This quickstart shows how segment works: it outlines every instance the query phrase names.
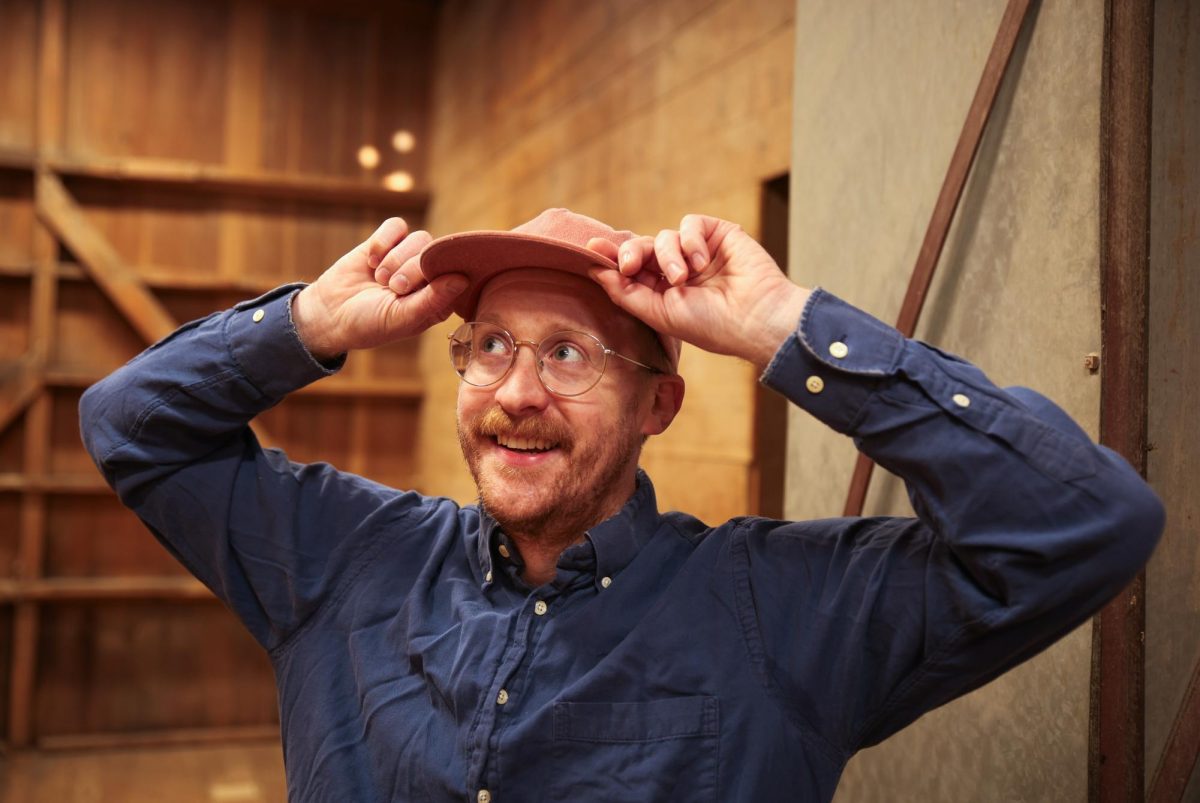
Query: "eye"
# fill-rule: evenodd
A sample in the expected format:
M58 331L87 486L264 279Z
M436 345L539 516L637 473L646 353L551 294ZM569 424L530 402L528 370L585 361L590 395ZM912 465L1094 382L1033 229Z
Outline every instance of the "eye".
M501 354L506 352L508 347L504 338L496 334L486 334L481 337L479 347L479 352L483 354Z
M587 361L587 355L581 346L569 341L558 341L549 352L549 359L556 363L581 363Z

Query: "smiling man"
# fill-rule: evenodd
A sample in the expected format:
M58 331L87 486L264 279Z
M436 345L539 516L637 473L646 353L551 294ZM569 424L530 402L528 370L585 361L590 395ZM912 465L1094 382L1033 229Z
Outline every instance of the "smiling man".
M650 239L566 211L550 210L511 232L470 232L435 240L393 218L307 287L289 286L182 328L85 393L81 406L84 441L109 482L169 549L237 614L268 653L276 673L290 799L300 801L829 800L849 756L1036 653L1086 619L1124 586L1147 560L1163 526L1160 503L1126 462L1091 441L1060 409L1030 390L997 388L970 364L911 340L826 292L792 284L757 243L732 223L694 214ZM680 342L754 363L765 383L841 433L906 482L918 517L783 522L747 517L709 526L683 513L659 513L650 479L637 466L644 440L667 429L684 400L677 368ZM300 465L256 442L248 421L304 385L337 371L350 352L417 335L454 311L465 318L448 345L459 378L458 436L481 499L474 505L388 488L324 464Z

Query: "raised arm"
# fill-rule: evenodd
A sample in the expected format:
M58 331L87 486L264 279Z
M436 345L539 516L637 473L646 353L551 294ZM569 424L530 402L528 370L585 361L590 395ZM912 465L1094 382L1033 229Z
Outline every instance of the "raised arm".
M289 393L339 369L346 352L413 335L449 314L450 305L462 286L461 277L446 276L430 286L411 279L416 255L429 238L422 231L409 236L403 221L393 218L306 288L290 285L184 326L88 390L80 402L82 437L95 463L119 496L189 569L235 610L258 640L268 648L280 642L318 606L355 556L350 544L373 528L382 509L397 515L420 503L415 494L403 495L320 464L303 466L291 463L280 451L262 449L247 424L253 417L278 403Z
M743 625L749 657L796 716L843 758L891 734L928 710L978 686L1045 647L1095 612L1136 574L1156 544L1164 520L1161 505L1139 476L1117 454L1095 444L1058 407L1031 390L997 388L973 365L919 343L824 291L795 290L762 249L740 229L716 219L688 216L679 230L622 245L620 269L593 275L618 305L694 345L766 365L762 380L835 430L853 437L859 448L905 481L918 518L841 519L793 523L746 519L729 542L730 565L740 609L756 611Z

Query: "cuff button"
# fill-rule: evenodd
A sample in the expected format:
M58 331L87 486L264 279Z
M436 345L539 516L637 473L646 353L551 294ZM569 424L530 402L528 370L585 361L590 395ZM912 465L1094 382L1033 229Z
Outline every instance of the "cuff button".
M952 402L961 408L968 408L971 402L969 397L961 393L957 393L952 396Z
M817 394L823 391L825 382L818 376L814 375L807 378L805 385L808 391L813 394Z
M253 323L258 323L262 321L265 316L265 311L260 308L253 313L252 317Z
M844 342L838 341L834 341L829 346L829 352L835 359L844 359L848 354L849 348Z

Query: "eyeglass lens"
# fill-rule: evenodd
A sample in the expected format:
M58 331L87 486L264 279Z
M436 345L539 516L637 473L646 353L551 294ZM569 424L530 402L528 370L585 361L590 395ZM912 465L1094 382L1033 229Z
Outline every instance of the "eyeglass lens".
M536 364L539 376L547 389L562 395L576 395L590 389L603 375L606 359L604 346L590 334L572 331L559 331L536 343ZM474 322L462 324L450 338L451 359L456 371L465 382L476 386L486 386L501 380L508 372L516 359L517 343L507 331L494 324Z

